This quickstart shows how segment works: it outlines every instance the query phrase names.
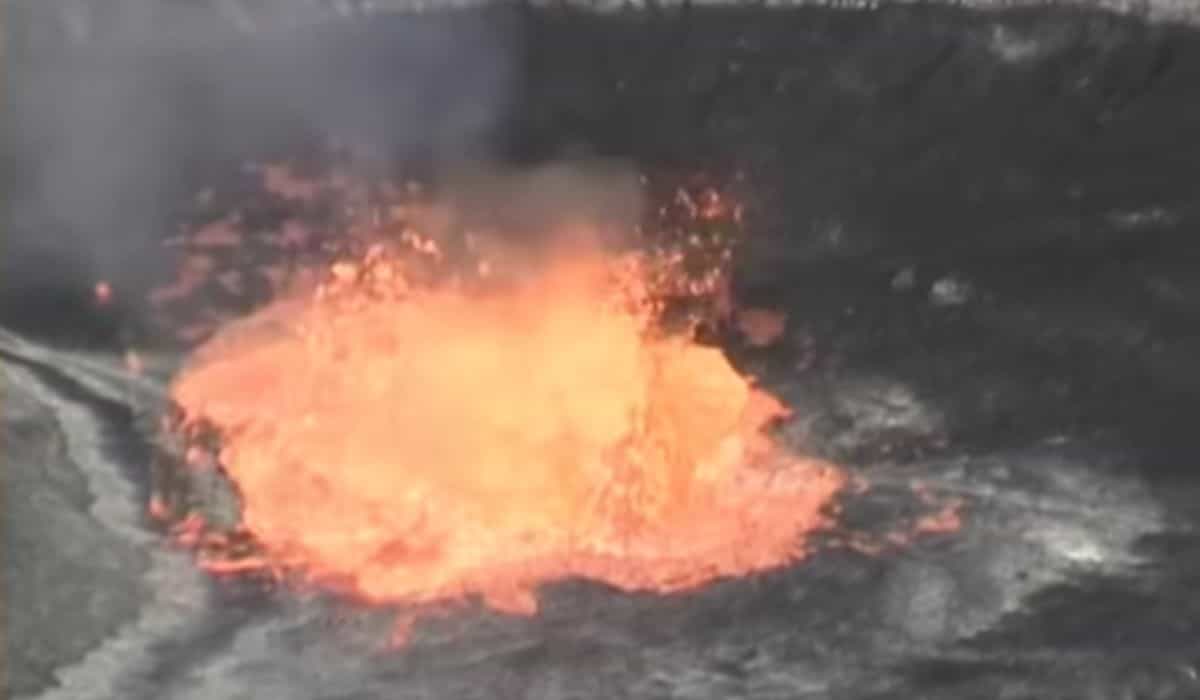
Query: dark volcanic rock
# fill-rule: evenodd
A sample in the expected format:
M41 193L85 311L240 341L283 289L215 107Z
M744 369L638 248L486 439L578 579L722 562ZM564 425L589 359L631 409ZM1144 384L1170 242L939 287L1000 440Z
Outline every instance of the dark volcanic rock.
M0 439L4 452L4 489L8 496L4 513L7 597L6 601L9 689L13 697L28 695L53 684L56 669L83 657L90 649L136 615L141 597L139 574L145 567L145 555L105 528L88 513L92 500L84 475L73 461L69 446L53 412L12 380L11 372L21 370L0 364L3 396Z

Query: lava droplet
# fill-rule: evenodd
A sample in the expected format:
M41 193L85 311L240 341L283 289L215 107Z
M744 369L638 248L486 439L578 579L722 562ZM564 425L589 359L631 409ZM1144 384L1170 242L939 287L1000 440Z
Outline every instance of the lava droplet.
M93 298L95 303L99 306L108 306L113 300L114 294L113 289L110 283L102 280L97 282L93 288Z

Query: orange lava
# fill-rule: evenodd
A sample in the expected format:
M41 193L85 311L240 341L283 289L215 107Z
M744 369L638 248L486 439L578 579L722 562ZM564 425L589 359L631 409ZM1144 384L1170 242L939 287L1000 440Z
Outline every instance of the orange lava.
M784 409L737 374L719 350L695 345L685 337L653 334L640 313L613 302L612 280L603 262L570 262L491 295L442 288L398 299L374 300L356 295L334 302L281 304L219 334L172 389L178 404L228 430L220 458L241 492L245 525L273 556L374 601L427 602L474 592L505 609L529 609L533 586L547 579L584 575L630 589L674 590L787 563L801 554L804 533L823 523L819 511L843 482L839 474L824 464L782 460L759 430Z
M628 590L674 591L787 564L805 555L805 535L826 524L823 510L845 481L842 473L828 464L787 455L763 431L788 412L780 403L737 372L719 349L694 343L690 328L667 327L662 318L664 289L671 293L669 256L579 250L516 264L502 256L476 261L461 276L428 273L444 256L434 241L408 236L406 253L379 245L358 259L337 262L317 287L282 298L243 320L227 325L200 348L172 387L172 396L191 422L203 420L221 430L220 462L239 492L243 529L262 551L245 560L206 550L205 566L220 573L270 565L373 602L426 604L477 595L497 609L532 613L538 584L580 576ZM701 292L721 286L710 276Z

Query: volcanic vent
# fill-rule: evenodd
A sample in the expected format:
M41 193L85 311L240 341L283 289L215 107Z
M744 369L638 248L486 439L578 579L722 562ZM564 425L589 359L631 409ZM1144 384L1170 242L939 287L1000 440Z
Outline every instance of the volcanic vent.
M172 428L192 438L213 429L220 436L211 450L192 439L188 461L193 470L212 470L218 462L240 495L240 521L232 532L215 533L191 513L180 531L203 548L202 561L214 570L262 570L332 588L371 602L423 604L479 595L491 606L520 613L536 610L535 587L568 576L600 580L623 589L667 592L786 564L805 554L804 535L825 522L821 511L844 481L839 470L785 453L764 431L788 409L736 370L719 348L697 342L697 329L718 327L730 314L727 276L738 213L717 190L680 190L658 213L656 225L631 238L580 223L541 237L536 253L495 231L468 231L428 223L447 220L433 206L394 202L354 207L329 235L337 251L319 267L305 263L289 269L279 294L257 312L220 328L197 350L170 390L183 416ZM160 495L154 509L165 516L170 507Z

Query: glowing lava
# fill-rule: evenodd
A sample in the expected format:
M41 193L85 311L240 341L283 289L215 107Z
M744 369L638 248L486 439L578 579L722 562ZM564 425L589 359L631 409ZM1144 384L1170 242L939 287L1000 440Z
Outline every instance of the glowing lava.
M427 603L478 594L498 609L533 611L537 584L574 575L600 580L624 589L670 591L785 564L804 555L804 535L825 523L821 511L844 481L831 466L784 455L762 431L786 410L736 372L719 349L695 344L689 332L664 330L654 261L642 254L572 253L506 275L502 265L478 265L474 278L436 278L421 284L411 257L375 248L362 260L338 263L316 291L281 300L217 333L173 385L173 397L191 420L205 419L223 433L219 459L240 493L243 525L272 565L376 602Z

